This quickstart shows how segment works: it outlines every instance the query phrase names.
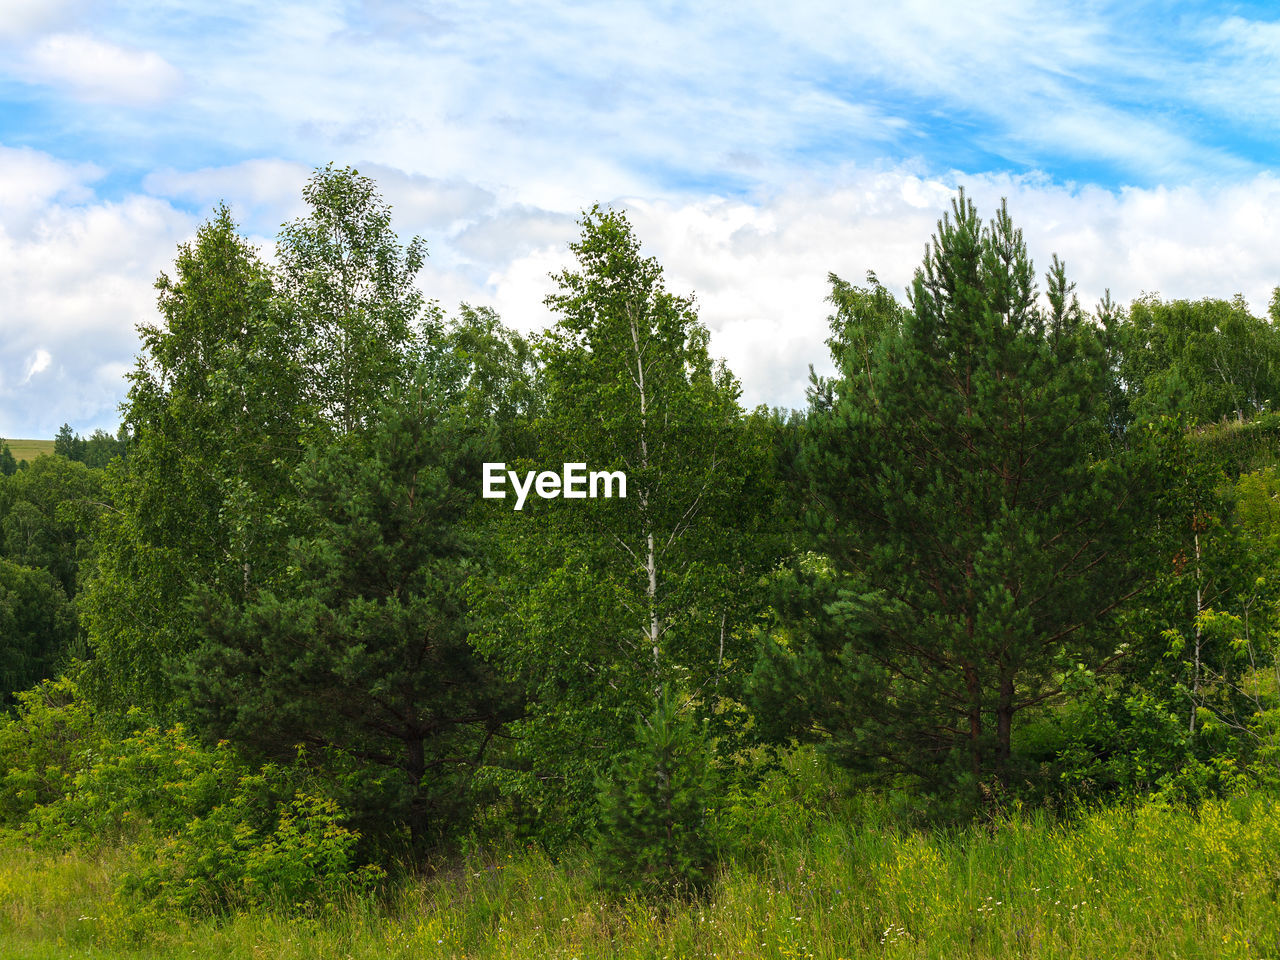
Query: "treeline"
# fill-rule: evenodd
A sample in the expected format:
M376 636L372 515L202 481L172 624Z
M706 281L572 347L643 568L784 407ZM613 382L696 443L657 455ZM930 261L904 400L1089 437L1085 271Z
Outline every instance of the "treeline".
M1269 451L1280 387L1280 297L1260 319L1240 299L1080 305L1056 256L1041 285L1007 209L985 224L963 191L940 222L904 303L869 274L862 286L831 275L833 377L814 377L806 411L742 410L735 376L712 356L692 298L670 292L622 213L596 208L583 215L573 266L555 276L552 328L524 338L483 307L446 315L414 286L426 245L399 242L374 184L351 169L323 168L306 185L308 215L284 227L268 265L221 206L157 281L159 320L145 326L118 437L58 435L58 452L0 480L0 678L17 699L0 732L0 820L44 844L131 842L139 853L120 895L207 911L280 894L293 904L384 881L392 865L435 863L465 838L517 837L555 850L591 837L603 884L619 891L695 890L709 880L772 757L811 741L849 774L848 787L887 796L912 822L957 821L1015 801L1053 805L1154 793L1189 802L1280 779L1275 645L1280 607L1280 476ZM625 499L482 499L481 464L500 461L521 473L574 463L627 474Z

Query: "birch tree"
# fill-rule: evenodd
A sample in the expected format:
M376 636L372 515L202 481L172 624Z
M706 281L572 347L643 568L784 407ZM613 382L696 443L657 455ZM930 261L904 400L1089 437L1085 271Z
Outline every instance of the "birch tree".
M624 214L595 208L583 218L581 238L571 246L578 264L554 276L560 290L545 301L559 319L539 343L547 411L538 428L538 464L522 465L557 471L563 463L584 463L592 471L623 471L628 479L626 499L560 499L530 502L519 515L506 508L507 570L488 585L486 604L495 619L476 639L489 654L525 681L535 709L523 732L527 775L565 796L589 789L592 778L626 743L637 717L650 714L666 690L679 690L684 703L709 706L733 684L761 571L772 562L772 541L756 535L772 492L763 446L752 445L738 402L739 386L727 368L709 357L707 328L698 321L694 300L665 290L661 265L645 256Z

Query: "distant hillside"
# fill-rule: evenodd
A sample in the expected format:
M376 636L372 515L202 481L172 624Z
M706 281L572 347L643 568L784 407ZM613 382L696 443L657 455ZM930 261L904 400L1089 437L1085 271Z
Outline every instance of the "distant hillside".
M44 454L52 454L54 450L54 440L18 439L5 439L15 459L31 461Z

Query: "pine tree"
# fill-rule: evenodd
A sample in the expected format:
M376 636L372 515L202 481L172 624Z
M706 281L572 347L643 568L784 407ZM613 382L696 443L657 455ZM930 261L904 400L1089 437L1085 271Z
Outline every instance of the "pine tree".
M517 704L469 647L465 584L478 563L475 530L467 520L475 504L483 435L430 391L426 374L413 387L398 392L343 443L316 450L298 470L297 483L304 494L286 573L246 604L206 594L201 643L185 676L193 706L204 729L268 758L288 759L300 743L314 752L336 751L354 761L356 792L346 804L365 816L364 832L385 834L392 825L404 825L420 853L465 811L467 779Z
M697 892L710 880L716 852L707 810L715 791L714 759L705 723L700 724L670 696L659 701L652 714L634 725L634 746L617 759L608 775L599 784L600 819L595 842L595 859L606 887L617 893L676 894Z
M817 733L854 769L906 780L964 803L1018 776L1012 731L1021 713L1056 696L1059 672L1078 661L1096 665L1115 650L1107 618L1144 583L1138 525L1154 479L1139 472L1140 459L1116 448L1109 432L1109 361L1101 333L1080 310L1057 258L1048 276L1048 310L1038 307L1032 264L1004 206L986 228L962 192L940 224L912 285L910 309L898 316L873 290L856 302L831 341L840 374L825 395L818 390L802 457L816 501L812 515L821 552L794 573L801 588L783 599L790 613L757 669L756 698L761 724L776 733ZM883 329L868 354L857 331Z
M76 459L77 444L79 437L73 433L72 429L68 423L64 423L60 428L54 439L54 454L70 459Z

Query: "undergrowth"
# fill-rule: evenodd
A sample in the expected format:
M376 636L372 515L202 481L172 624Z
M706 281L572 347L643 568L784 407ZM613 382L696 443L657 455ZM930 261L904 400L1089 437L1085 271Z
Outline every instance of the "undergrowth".
M107 849L94 854L32 850L15 834L0 842L0 954L7 958L119 957L436 958L677 958L1009 958L1280 957L1280 866L1280 803L1265 794L1206 802L1194 809L1153 801L1083 811L1065 822L1040 811L1013 809L994 822L947 830L908 831L868 816L856 822L795 806L795 817L775 822L777 834L728 859L702 898L672 901L609 899L602 895L586 850L554 861L533 847L477 850L379 896L354 891L308 910L269 902L219 919L138 910L113 897L114 876L127 860L128 851Z

